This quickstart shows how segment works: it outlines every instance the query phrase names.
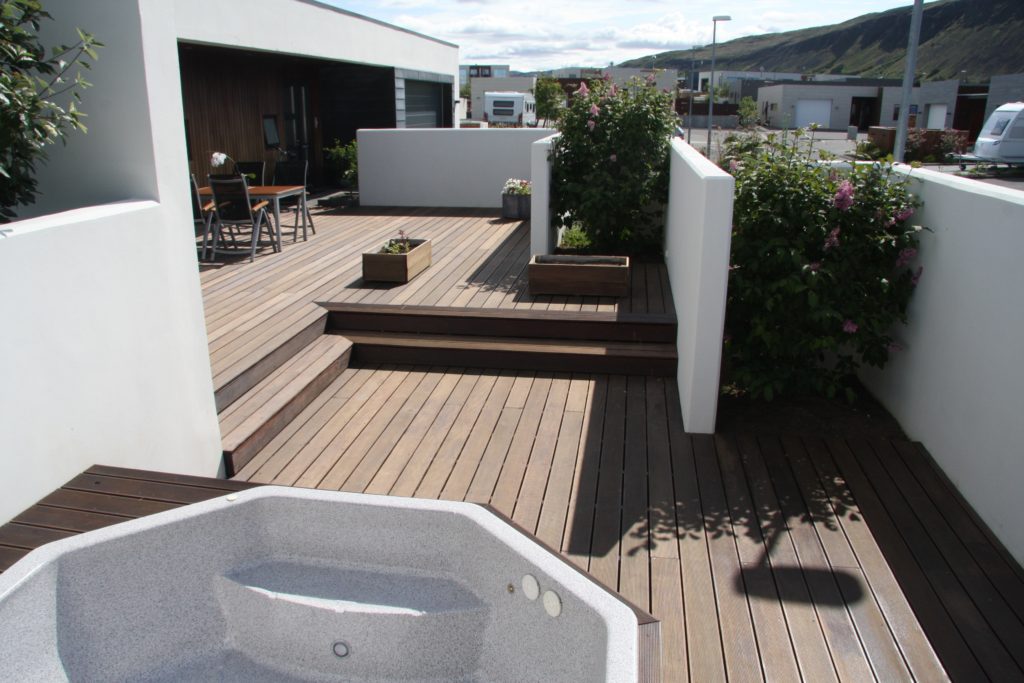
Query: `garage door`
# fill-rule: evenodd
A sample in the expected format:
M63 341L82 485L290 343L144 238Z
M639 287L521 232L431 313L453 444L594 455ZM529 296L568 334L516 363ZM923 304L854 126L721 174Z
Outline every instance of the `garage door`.
M795 122L796 127L805 128L816 122L821 127L829 127L832 108L832 100L811 100L797 100Z
M441 83L435 83L411 80L405 80L406 128L436 128L442 126L442 104L443 88Z

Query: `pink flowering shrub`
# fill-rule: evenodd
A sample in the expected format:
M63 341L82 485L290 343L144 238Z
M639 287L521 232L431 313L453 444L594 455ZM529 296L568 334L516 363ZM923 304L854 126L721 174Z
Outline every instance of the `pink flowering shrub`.
M812 154L791 140L772 138L759 145L744 141L726 153L736 185L726 327L729 338L726 349L733 388L769 400L780 394L823 394L831 397L842 391L852 398L851 383L860 364L882 367L900 347L889 334L895 322L905 321L907 305L922 271L916 264L919 227L909 223L919 202L909 193L906 180L881 165L859 165L851 171L831 168L811 159Z
M556 227L579 225L598 252L610 253L661 252L663 226L662 211L667 199L669 146L676 119L671 107L671 97L636 78L628 87L618 88L604 80L582 86L572 96L558 123L560 134L552 146L552 212Z

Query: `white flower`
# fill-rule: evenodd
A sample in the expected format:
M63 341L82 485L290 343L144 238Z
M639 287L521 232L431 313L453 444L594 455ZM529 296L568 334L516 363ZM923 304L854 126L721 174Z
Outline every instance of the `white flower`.
M219 167L225 164L228 158L227 154L219 152L214 152L211 156L210 163L212 167Z

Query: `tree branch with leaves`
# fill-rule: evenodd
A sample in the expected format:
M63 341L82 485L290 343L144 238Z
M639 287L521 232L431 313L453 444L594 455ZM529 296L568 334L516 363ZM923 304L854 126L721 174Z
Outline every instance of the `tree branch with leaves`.
M82 91L92 85L84 79L82 70L91 68L91 61L99 59L96 49L104 45L87 32L77 28L78 41L70 45L59 45L52 48L49 56L38 38L41 22L52 18L37 0L0 0L0 224L16 218L14 207L33 203L37 197L36 164L47 159L46 147L60 140L66 144L68 134L75 129L85 132L84 113L78 109Z

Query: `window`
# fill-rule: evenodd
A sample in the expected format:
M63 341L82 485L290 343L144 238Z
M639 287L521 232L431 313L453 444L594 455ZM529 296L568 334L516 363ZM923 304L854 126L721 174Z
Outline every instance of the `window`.
M266 149L274 149L280 147L280 138L278 133L277 120L276 115L271 114L263 115L263 130Z
M900 106L895 104L892 119L894 120L898 120L899 118Z
M514 107L514 101L510 100L496 100L492 103L494 107Z
M514 116L514 109L504 108L494 108L493 112L495 116Z
M1012 127L1009 132L1006 136L1009 139L1020 140L1024 140L1024 122L1019 122Z
M1002 135L1009 123L1011 119L1009 118L1002 118L997 120L993 126L991 133L992 135L997 137Z

